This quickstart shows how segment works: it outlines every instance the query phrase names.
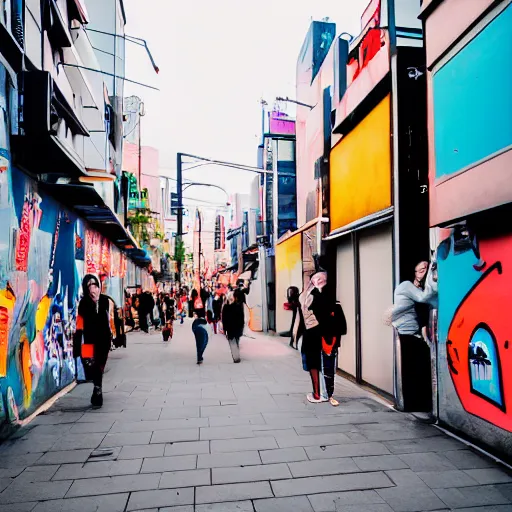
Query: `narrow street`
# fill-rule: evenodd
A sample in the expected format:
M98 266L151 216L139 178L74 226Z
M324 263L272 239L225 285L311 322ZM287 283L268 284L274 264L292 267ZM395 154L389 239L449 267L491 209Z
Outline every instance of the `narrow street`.
M89 408L90 384L80 385L0 447L0 512L116 512L145 510L173 512L290 511L396 512L442 510L494 512L512 511L512 478L494 463L432 427L418 423L412 416L396 413L354 385L338 377L335 396L342 402L338 409L328 404L311 405L304 398L310 387L308 374L302 371L299 355L288 347L285 339L256 335L241 339L242 363L232 364L227 341L219 334L209 341L204 366L196 366L194 341L188 323L176 326L174 339L165 345L158 334L129 336L128 348L115 351L109 361L104 385L105 405L95 412Z

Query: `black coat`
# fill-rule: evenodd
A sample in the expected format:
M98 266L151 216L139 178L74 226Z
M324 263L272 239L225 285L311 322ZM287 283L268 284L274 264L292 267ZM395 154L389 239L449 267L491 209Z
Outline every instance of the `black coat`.
M237 303L226 304L222 311L222 322L224 330L228 339L240 338L243 334L245 320L244 315L243 304Z

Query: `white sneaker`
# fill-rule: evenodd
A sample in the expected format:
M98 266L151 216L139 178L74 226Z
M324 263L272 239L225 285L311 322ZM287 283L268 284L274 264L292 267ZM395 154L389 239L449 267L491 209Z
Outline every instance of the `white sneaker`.
M310 394L307 394L307 400L311 403L321 403L323 402L322 398L316 399L314 397L312 393L308 393Z

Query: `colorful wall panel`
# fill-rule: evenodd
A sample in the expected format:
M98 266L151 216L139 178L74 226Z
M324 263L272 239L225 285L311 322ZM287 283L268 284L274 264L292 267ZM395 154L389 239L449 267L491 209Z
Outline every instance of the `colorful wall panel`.
M368 116L334 147L331 153L330 172L330 190L331 230L339 229L359 219L387 208L391 206L391 158L390 135L390 98L388 96L380 102Z
M292 312L284 310L283 305L287 300L287 289L291 286L295 286L302 290L302 283L303 279L302 268L302 234L298 233L282 242L276 246L275 251L276 281L276 332L285 332L290 330L292 316Z
M439 246L437 254L439 285L438 336L439 351L438 378L440 419L451 426L509 456L512 455L512 336L509 318L509 306L512 302L512 234L490 237L469 234L464 228L453 231Z
M434 74L433 80L435 128L436 178L449 176L490 156L512 145L512 94L512 68L502 63L512 62L512 4L503 12Z

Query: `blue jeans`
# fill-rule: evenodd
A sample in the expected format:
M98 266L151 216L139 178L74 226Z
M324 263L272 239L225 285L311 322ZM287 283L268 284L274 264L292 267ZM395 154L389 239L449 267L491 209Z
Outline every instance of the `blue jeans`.
M207 346L208 342L208 332L203 326L199 325L193 331L196 340L197 360L198 362L203 361L203 354Z

